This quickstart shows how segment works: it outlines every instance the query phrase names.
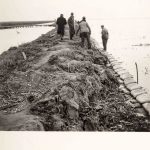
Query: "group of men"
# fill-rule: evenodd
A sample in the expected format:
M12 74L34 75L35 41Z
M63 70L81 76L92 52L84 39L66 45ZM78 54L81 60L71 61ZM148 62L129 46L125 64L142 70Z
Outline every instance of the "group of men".
M91 49L91 40L90 42L91 29L87 22L86 23L86 19L84 16L80 22L78 22L78 28L76 32L75 31L75 26L74 15L72 12L71 15L68 19L68 20L67 22L62 13L59 18L58 18L56 22L57 26L57 34L59 34L61 38L62 41L63 39L64 34L65 26L67 23L68 21L69 29L70 39L71 41L76 33L77 36L79 31L80 33L81 43L81 47L84 47L85 40L87 40L88 48L89 49ZM107 46L108 36L109 36L108 31L104 26L105 25L101 25L102 33L101 31L102 37L102 41L104 50L107 50Z

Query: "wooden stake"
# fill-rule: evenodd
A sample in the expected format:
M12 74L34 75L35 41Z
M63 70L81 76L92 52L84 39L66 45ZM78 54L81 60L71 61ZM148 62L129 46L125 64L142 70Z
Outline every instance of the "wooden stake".
M139 83L139 79L138 72L138 66L136 62L135 61L136 69L137 79L137 83Z
M22 54L24 58L25 61L27 58L25 52L22 52Z

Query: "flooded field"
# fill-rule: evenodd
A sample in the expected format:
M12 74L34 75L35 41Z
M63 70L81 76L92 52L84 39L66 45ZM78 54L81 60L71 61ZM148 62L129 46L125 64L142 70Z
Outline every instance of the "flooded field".
M32 27L30 28L18 28L8 29L0 30L0 54L4 51L8 50L9 48L13 46L17 46L27 42L29 42L37 38L42 34L44 34L51 30L54 27Z

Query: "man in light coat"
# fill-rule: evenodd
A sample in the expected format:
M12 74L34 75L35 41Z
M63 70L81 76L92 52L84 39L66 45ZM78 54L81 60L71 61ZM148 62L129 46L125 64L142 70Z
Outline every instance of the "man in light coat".
M88 49L91 49L91 43L90 38L91 30L87 22L86 23L86 19L87 18L83 17L81 22L79 23L79 27L76 34L77 35L80 30L81 43L81 47L84 47L85 38L87 41L88 45Z

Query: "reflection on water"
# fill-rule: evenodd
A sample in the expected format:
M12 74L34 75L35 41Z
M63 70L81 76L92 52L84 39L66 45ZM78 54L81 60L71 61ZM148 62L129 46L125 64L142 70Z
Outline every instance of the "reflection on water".
M115 19L117 20L90 20L89 23L92 29L92 35L98 42L100 46L101 47L102 47L101 34L101 25L104 24L108 30L110 35L109 37L108 44L108 50L115 58L120 60L124 62L123 63L122 66L126 69L133 75L136 81L136 71L135 62L137 62L139 73L139 84L146 88L150 91L150 27L150 19L141 19L143 20L136 19L130 20L132 19L123 19L119 20ZM133 45L138 45L136 46Z
M45 33L51 30L53 28L51 27L33 27L29 28L18 28L10 29L0 30L0 54L4 51L8 50L9 48L13 46L17 46L24 43L29 42L39 37L40 35Z

